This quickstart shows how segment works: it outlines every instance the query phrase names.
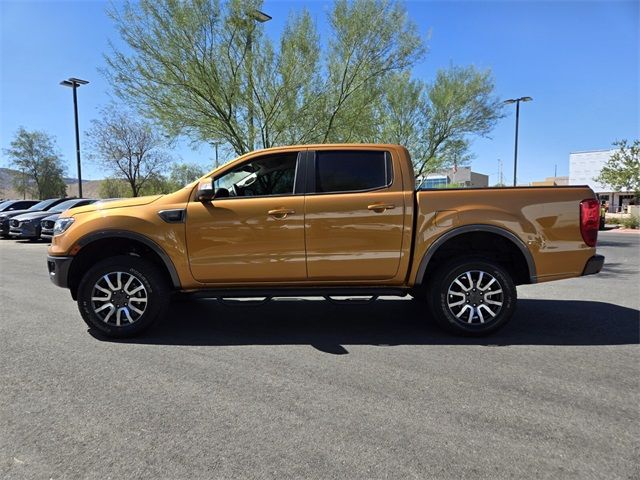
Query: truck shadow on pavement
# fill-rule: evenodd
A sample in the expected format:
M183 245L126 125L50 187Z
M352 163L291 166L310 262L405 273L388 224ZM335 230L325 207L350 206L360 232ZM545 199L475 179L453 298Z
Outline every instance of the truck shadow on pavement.
M164 320L137 338L122 340L109 340L94 332L90 333L100 340L139 344L220 346L279 345L310 345L326 353L337 354L349 353L345 345L397 346L402 345L477 345L496 346L519 345L608 345L637 344L640 340L640 311L612 304L592 301L519 299L517 310L511 322L500 331L484 338L467 338L453 336L439 329L428 316L425 305L418 301L406 300L380 300L368 305L338 305L325 301L288 299L275 301L260 305L226 305L213 300L203 300L173 304Z
M624 279L630 277L634 277L638 274L636 265L627 263L615 263L605 263L605 264L601 272L597 276L598 279L603 278L611 278Z

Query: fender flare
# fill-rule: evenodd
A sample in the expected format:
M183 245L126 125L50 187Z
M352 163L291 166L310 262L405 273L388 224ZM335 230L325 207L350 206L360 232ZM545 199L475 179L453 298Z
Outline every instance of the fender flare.
M175 288L181 288L180 280L175 267L170 257L156 242L144 235L126 230L112 230L110 229L93 232L79 239L75 244L81 248L84 247L95 241L110 238L125 238L140 242L149 248L160 257L169 274L172 283Z
M460 235L472 232L485 232L499 235L509 240L520 250L524 257L527 264L530 284L536 283L536 270L535 263L530 251L522 240L509 230L491 225L478 224L468 225L452 229L448 231L436 239L430 246L424 255L421 261L416 275L415 284L418 285L422 283L424 278L429 261L441 246L449 240Z

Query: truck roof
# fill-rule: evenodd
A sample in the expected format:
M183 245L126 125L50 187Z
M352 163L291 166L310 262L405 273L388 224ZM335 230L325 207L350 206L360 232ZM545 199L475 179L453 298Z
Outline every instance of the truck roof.
M404 146L397 144L364 143L324 143L322 144L307 144L289 145L256 150L248 153L278 151L283 150L323 148L377 148L375 149L384 148L405 148Z

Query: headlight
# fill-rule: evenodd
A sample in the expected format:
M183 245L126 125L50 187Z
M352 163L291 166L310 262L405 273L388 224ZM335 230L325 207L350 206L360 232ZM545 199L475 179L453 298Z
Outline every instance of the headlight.
M74 217L67 217L65 218L60 218L55 221L53 233L54 235L58 235L63 233L64 232L71 226L74 221Z

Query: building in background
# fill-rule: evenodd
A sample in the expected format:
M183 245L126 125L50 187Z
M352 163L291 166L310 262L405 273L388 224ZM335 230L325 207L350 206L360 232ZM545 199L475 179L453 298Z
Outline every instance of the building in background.
M423 178L420 184L420 189L446 188L451 185L464 188L479 187L488 187L489 181L489 176L471 171L471 167L458 167L460 168L436 172L429 174Z
M569 176L556 176L554 177L548 177L541 181L535 181L531 182L531 186L558 186L569 185Z
M613 149L600 150L577 152L570 153L569 162L569 185L588 185L598 196L600 200L608 202L609 206L609 212L615 213L626 212L628 206L630 202L634 197L634 193L628 193L624 190L620 192L614 192L611 186L597 182L594 180L600 173L603 167L609 159L617 150Z

